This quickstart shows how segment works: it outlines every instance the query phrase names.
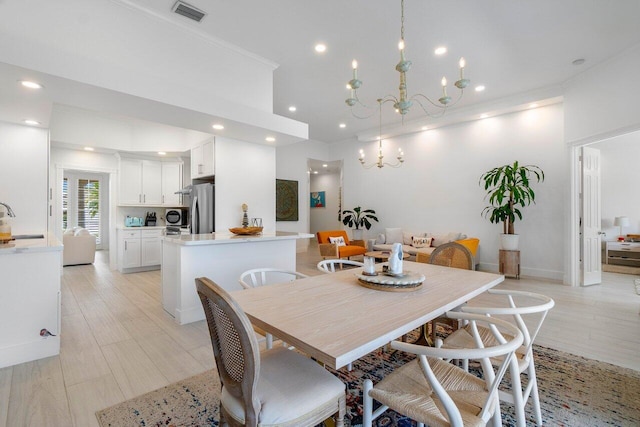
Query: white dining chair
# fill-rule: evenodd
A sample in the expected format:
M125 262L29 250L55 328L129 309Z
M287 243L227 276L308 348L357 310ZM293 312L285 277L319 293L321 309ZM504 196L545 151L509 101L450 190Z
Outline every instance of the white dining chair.
M249 319L234 299L222 288L205 277L195 279L197 289L206 317L218 374L222 387L220 394L220 425L257 427L269 425L311 427L322 423L333 416L336 427L342 427L346 410L345 384L313 360L297 352L279 348L268 350L261 353Z
M257 268L245 271L240 275L239 282L244 289L248 289L271 284L292 281L297 279L310 277L299 272L275 268ZM265 342L266 349L271 349L273 346L273 334L267 333L259 328L254 327L255 331L259 334L265 337L266 343Z
M537 426L542 426L542 419L533 353L533 344L549 310L554 307L554 300L544 295L523 291L492 289L487 292L498 297L503 301L496 301L496 306L473 306L467 305L460 308L461 312L503 317L513 321L522 333L524 338L522 347L516 350L515 356L510 363L510 375L512 382L512 389L511 394L500 390L499 395L501 400L514 405L517 423L518 427L526 425L524 406L531 396ZM458 348L467 347L474 338L468 325L452 333L444 340L436 339L436 347L449 348ZM489 330L482 328L479 333L485 344L492 344L494 340ZM520 377L523 372L527 372L528 380L526 387L523 391ZM468 362L463 359L463 368L468 371Z
M324 273L335 273L336 269L340 269L358 267L364 267L364 264L361 262L349 260L341 259L328 259L320 261L317 265L318 270Z
M523 334L515 325L500 319L480 315L458 312L448 312L447 316L468 322L473 335L477 340L474 345L464 348L436 348L395 341L391 343L392 348L417 355L416 359L393 371L374 386L370 379L364 380L363 393L363 427L371 427L373 420L390 408L418 422L418 425L462 427L467 426L484 426L491 420L496 425L500 425L500 408L498 396L498 387L505 373L515 351L523 342ZM483 371L483 380L446 361L460 358L479 360ZM491 331L495 339L495 344L484 347L480 341L478 329L478 324L483 325ZM495 372L490 359L494 357L502 357L503 361ZM379 401L382 405L373 411L373 400ZM501 334L508 333L508 337Z

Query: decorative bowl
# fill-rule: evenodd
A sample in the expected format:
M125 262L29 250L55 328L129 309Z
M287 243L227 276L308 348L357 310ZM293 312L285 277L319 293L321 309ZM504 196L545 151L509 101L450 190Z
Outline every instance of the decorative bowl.
M235 228L230 228L229 231L234 234L239 235L253 235L262 233L263 227L237 227Z

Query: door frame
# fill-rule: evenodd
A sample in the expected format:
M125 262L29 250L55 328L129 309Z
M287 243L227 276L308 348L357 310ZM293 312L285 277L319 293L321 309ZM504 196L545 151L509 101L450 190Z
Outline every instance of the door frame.
M580 286L580 276L581 272L580 259L580 247L581 243L579 222L581 209L580 190L581 169L579 160L581 147L601 142L634 132L640 131L640 124L626 127L606 132L589 137L574 141L566 142L570 149L570 183L569 212L567 228L568 252L566 255L568 261L565 273L564 283L573 286Z

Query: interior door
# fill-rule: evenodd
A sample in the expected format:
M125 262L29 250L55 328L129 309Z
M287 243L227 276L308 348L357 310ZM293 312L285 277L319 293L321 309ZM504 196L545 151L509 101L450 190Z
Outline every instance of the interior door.
M601 240L602 234L601 229L601 185L600 176L601 172L600 151L589 147L582 147L581 165L582 175L581 183L582 187L581 220L582 225L581 229L582 239L581 243L582 255L582 269L581 286L587 286L601 283L602 276L601 251L602 245Z

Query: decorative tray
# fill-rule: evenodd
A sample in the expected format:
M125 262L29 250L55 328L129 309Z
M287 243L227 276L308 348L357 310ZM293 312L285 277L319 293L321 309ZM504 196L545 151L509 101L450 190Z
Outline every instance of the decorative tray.
M261 233L263 229L263 227L237 227L235 228L230 228L229 231L234 234L239 235L253 235Z
M401 276L393 275L395 276L380 272L376 276L372 276L361 274L356 274L356 277L362 286L373 289L394 292L407 292L416 290L420 288L425 279L425 275L418 273L414 273L406 270Z

